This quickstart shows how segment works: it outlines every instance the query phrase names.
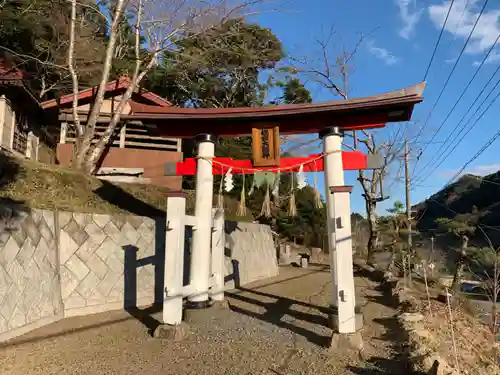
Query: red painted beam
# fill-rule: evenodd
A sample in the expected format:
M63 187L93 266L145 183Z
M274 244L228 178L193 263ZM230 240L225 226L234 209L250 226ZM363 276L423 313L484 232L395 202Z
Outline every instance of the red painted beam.
M324 170L324 162L322 157L318 157L322 154L314 154L306 157L286 158L280 158L280 167L264 167L254 168L251 160L234 160L231 158L213 158L213 175L225 174L232 167L232 174L252 174L256 171L269 171L276 172L281 169L283 173L290 172L297 172L302 164L304 172L319 172ZM343 170L355 170L375 168L369 161L367 155L360 152L342 152ZM188 158L181 162L175 163L175 173L167 164L165 169L166 175L187 176L196 174L196 165L197 159L193 158Z

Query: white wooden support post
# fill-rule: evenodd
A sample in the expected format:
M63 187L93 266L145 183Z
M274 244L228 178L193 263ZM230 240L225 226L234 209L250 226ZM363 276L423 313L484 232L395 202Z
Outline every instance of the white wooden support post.
M9 148L11 150L13 150L14 141L14 137L17 126L16 123L16 113L13 108L12 110L11 127L11 134Z
M61 125L60 134L60 138L59 142L60 144L64 144L66 143L67 131L68 126L67 122L62 122Z
M3 133L5 124L6 104L6 99L5 95L1 95L0 98L0 147L4 146L3 141Z
M212 214L213 196L213 184L212 161L215 150L215 136L208 134L200 134L196 139L198 150L197 172L196 177L195 208L196 226L194 227L190 270L190 283L196 292L193 296L188 297L188 307L196 309L209 307L209 285L210 279L211 251Z
M181 292L183 287L183 283L185 232L185 217L186 199L183 193L170 193L167 203L168 204L167 223L164 275L164 287L165 295L163 305L163 324L176 325L181 324L182 318L183 296ZM166 293L171 289L174 293Z
M352 251L352 241L350 221L350 187L344 186L344 179L341 149L342 141L342 135L337 127L324 130L320 135L324 137L325 169L324 167L327 210L328 241L333 282L333 308L337 310L335 326L339 333L354 333L356 329L355 298L355 290Z
M25 153L25 157L29 159L32 159L33 154L37 151L35 150L34 149L34 135L32 131L30 131L27 136L27 145Z
M213 209L213 217L212 242L211 266L212 282L210 292L210 296L213 301L224 301L224 288L225 266L225 257L224 253L225 245L224 216L224 210L220 209Z

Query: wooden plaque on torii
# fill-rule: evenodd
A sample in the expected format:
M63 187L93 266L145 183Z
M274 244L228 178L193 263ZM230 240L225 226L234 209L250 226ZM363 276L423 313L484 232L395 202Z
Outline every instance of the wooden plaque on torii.
M256 167L262 167L279 166L280 162L280 142L279 127L275 125L257 127L252 128L252 149L253 165Z

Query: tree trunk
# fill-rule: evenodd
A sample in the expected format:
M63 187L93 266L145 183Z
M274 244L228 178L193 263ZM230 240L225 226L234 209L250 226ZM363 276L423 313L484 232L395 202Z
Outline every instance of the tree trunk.
M394 267L397 255L397 249L396 251L397 245L394 241L391 245L391 256L386 270L391 273Z
M457 264L454 275L452 283L450 290L454 293L459 292L461 281L463 277L463 273L465 264L465 257L461 255Z
M94 138L95 130L95 126L103 103L112 65L113 58L117 41L119 26L122 21L124 12L125 0L117 0L113 16L113 20L110 26L109 37L102 69L102 73L100 83L94 100L91 107L92 107L83 133L79 134L81 138L78 149L76 151L76 155L72 163L73 167L88 173L92 172L93 163L102 152L97 152L92 146L92 142ZM76 112L76 100L73 100L73 107L74 123L79 124L78 116ZM73 96L77 97L77 87L73 86ZM70 27L75 28L76 19L72 19ZM70 64L73 60L69 59ZM111 133L115 130L112 128Z
M376 204L372 202L367 202L366 205L367 209L368 223L369 235L367 247L367 264L373 267L375 262L374 255L377 244L378 233L377 229L376 216Z
M463 234L462 238L462 242L460 254L455 271L451 287L451 291L455 294L455 293L459 292L463 276L465 266L466 256L466 251L468 244L469 238Z

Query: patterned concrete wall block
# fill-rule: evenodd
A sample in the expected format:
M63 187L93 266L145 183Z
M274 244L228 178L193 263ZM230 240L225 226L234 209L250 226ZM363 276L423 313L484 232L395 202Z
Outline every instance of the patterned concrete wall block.
M24 268L26 268L32 259L34 253L36 249L36 247L32 245L30 238L26 238L19 252L17 253L16 258L20 265Z
M90 271L89 269L84 262L79 259L77 255L73 255L65 264L66 267L76 276L80 283L84 279Z
M74 218L71 218L70 220L63 229L72 239L78 246L82 246L89 236L88 235L82 227L78 224Z
M68 310L82 308L86 307L86 301L82 296L77 293L79 292L74 291L69 298L67 298L64 302L64 306L65 310Z
M9 329L15 329L24 326L26 323L26 317L24 313L18 308L16 308L12 314L12 315L9 321Z
M89 268L93 274L94 274L101 280L104 278L109 270L109 268L106 264L98 255L94 254L87 260L86 264Z
M0 253L0 265L4 267L4 269L8 269L8 268L17 255L19 251L20 247L14 237L10 237L8 240Z
M117 283L120 279L120 275L112 272L108 272L98 285L97 289L101 294L105 296L109 296L113 288Z
M76 288L78 286L79 282L78 278L64 265L61 265L60 269L61 289L61 295L65 305L66 305L66 301Z
M85 278L81 281L76 289L77 292L86 300L90 298L93 294L101 280L93 273L89 272Z
M48 226L54 237L55 235L55 223L54 221L56 213L46 210L41 210L45 222Z
M31 240L33 245L37 246L39 241L41 237L41 235L37 225L33 219L32 216L27 216L25 220L22 224L22 226L25 231L27 235Z
M74 213L61 211L59 212L58 213L59 227L63 229L72 218Z
M136 244L140 236L140 235L137 231L130 223L126 222L123 226L121 230L122 233L125 238L133 244Z
M92 214L80 213L73 213L73 218L80 227L85 227L89 224L93 222Z
M264 225L249 223L236 223L236 228L228 234L226 234L226 247L230 249L232 259L238 263L239 278L241 285L266 278L270 277L277 276L279 271L276 256L276 251L272 233L269 227ZM226 265L226 276L233 274L233 262L227 270L229 264Z
M20 220L0 250L0 314L5 322L3 330L0 334L5 334L7 329L11 330L20 329L26 325L40 321L46 316L53 317L60 312L60 294L58 290L58 276L57 253L54 229L54 214L48 211L40 210L32 210L24 219Z
M86 306L98 306L105 305L109 303L108 299L95 289L96 290L93 290L91 295L86 299Z
M70 236L70 235L61 229L59 239L59 260L61 265L65 264L73 255L78 249L78 246Z
M145 239L147 241L151 241L154 239L155 235L155 230L154 226L153 228L150 227L144 222L137 230L141 237Z
M120 229L119 229L113 221L109 221L108 223L103 229L108 238L110 238L116 245L120 245L122 237Z
M95 214L93 214L92 217L93 221L102 229L106 228L105 227L111 219L109 215Z

